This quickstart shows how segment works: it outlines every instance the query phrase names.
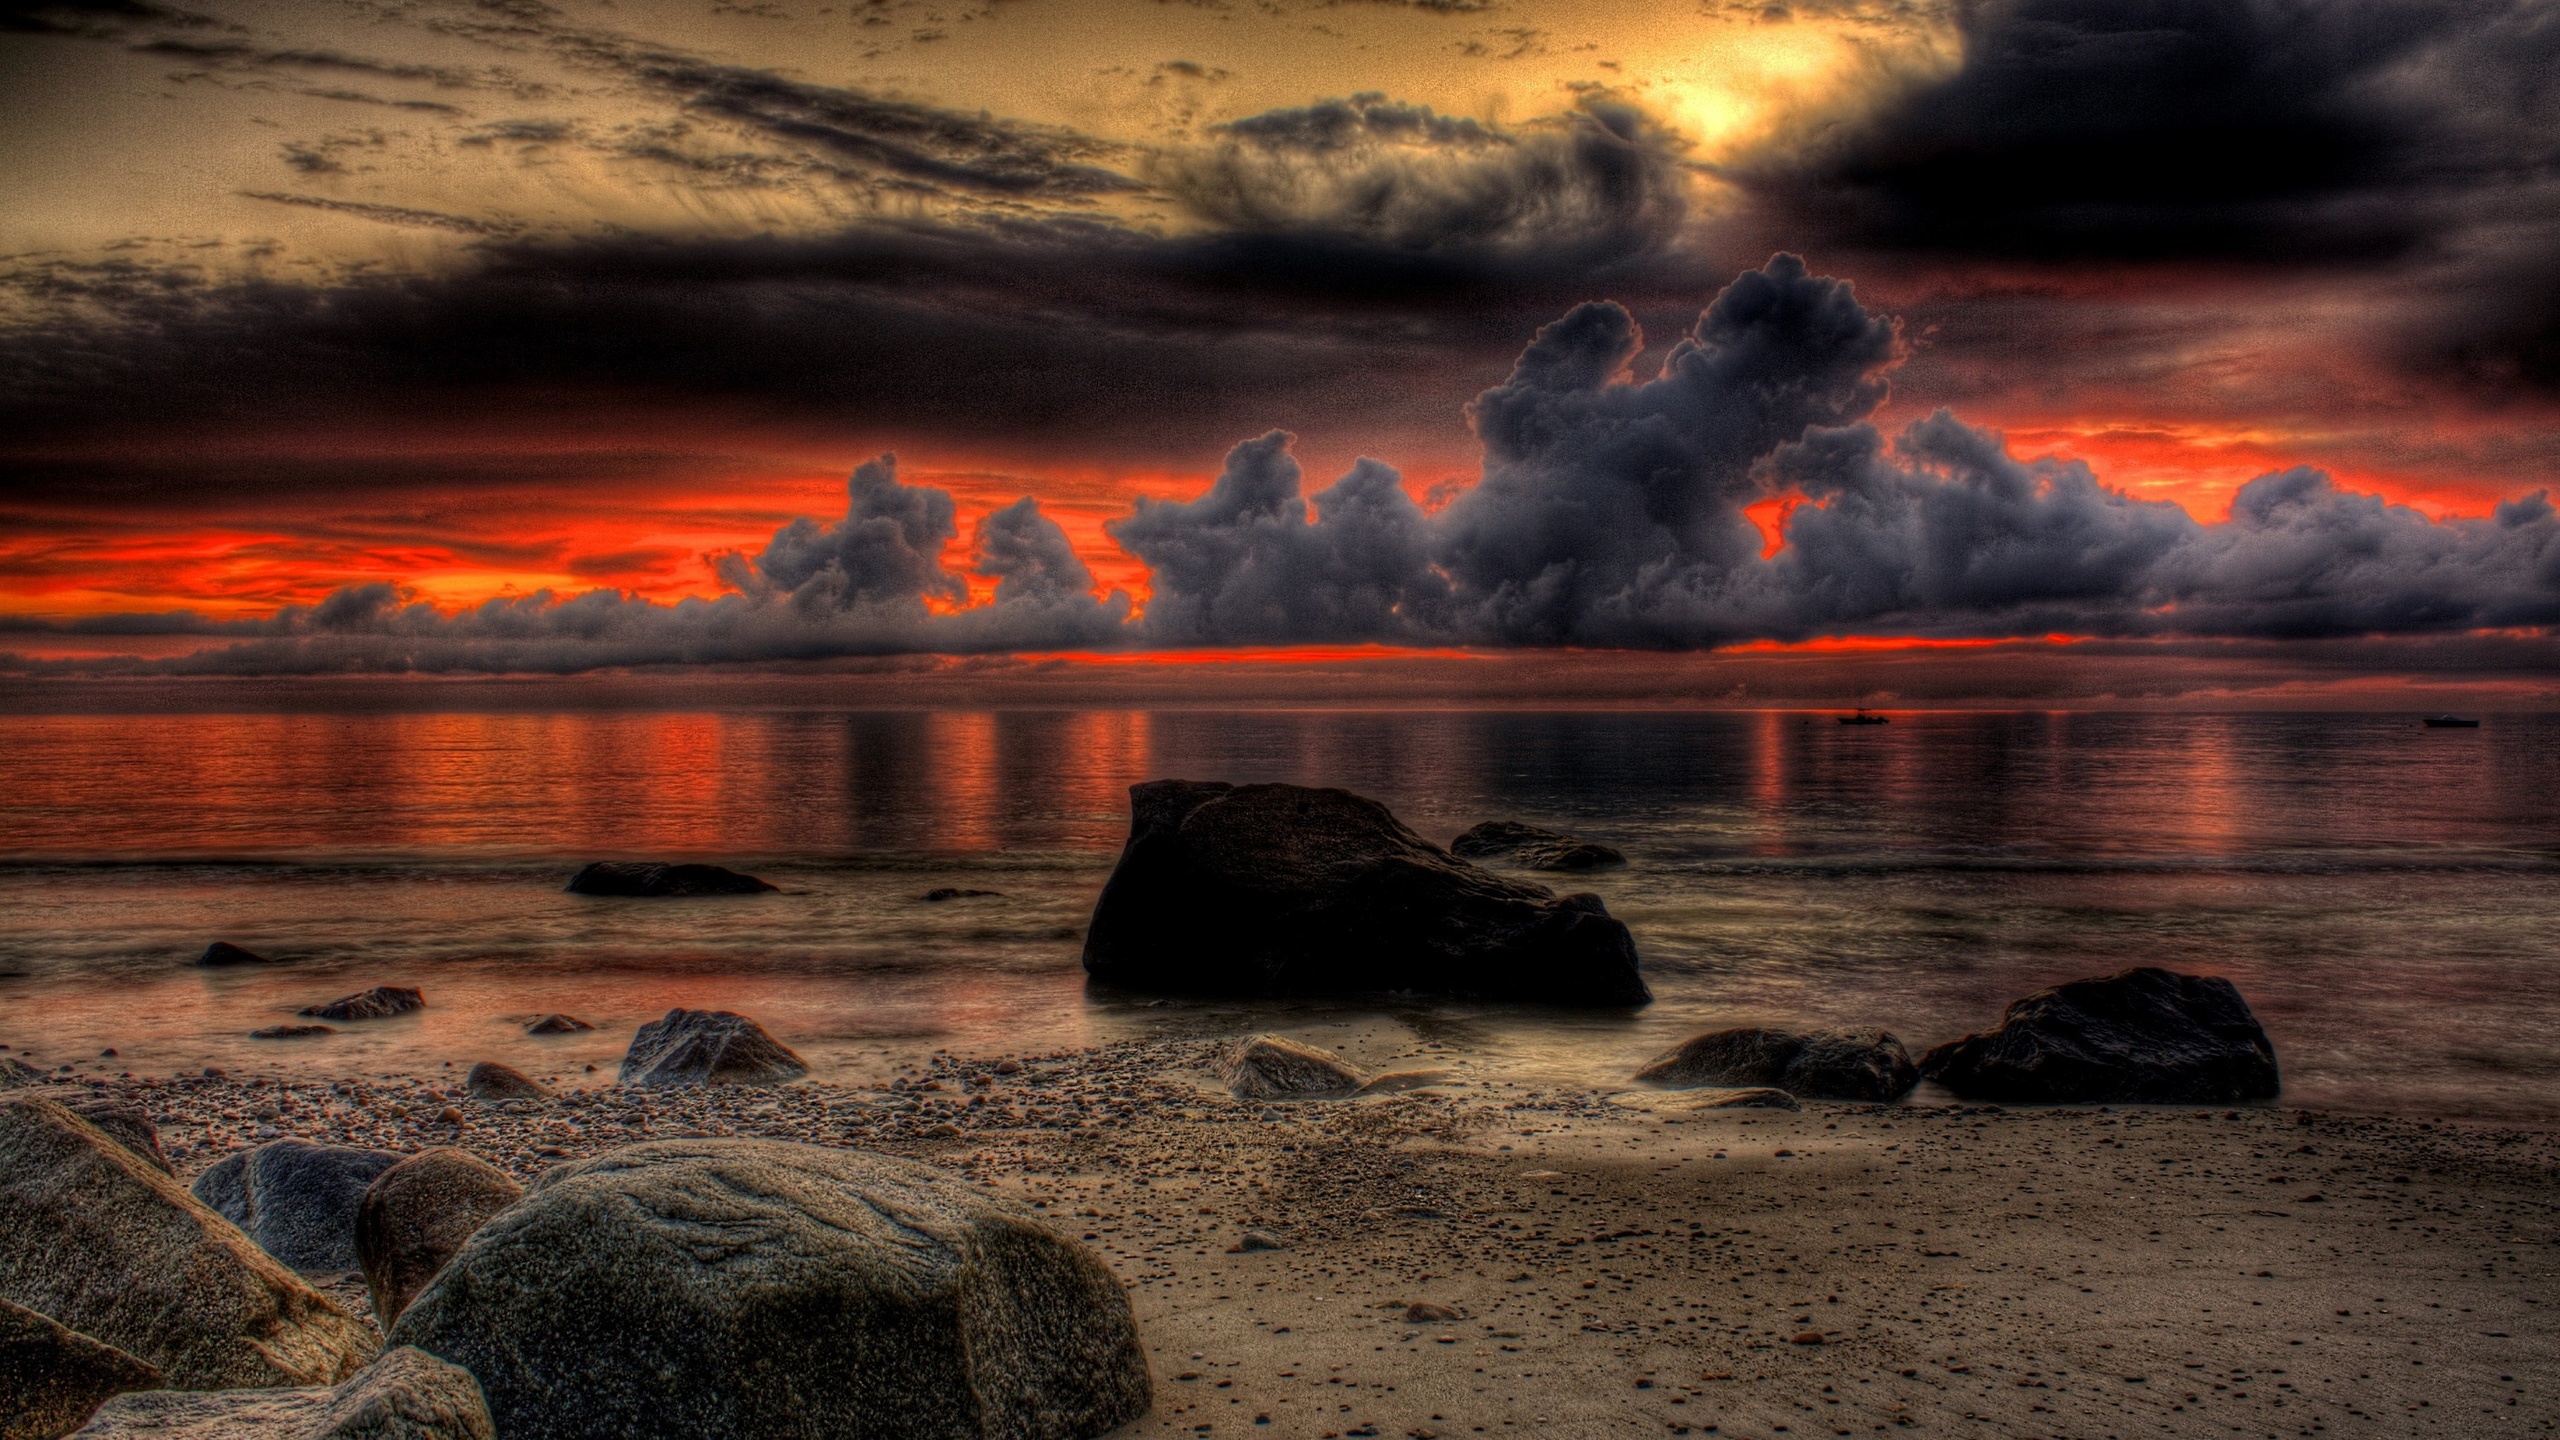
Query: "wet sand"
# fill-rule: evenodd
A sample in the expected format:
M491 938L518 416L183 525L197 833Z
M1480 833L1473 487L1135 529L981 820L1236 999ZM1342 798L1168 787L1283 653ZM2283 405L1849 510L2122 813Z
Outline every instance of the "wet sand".
M1213 1046L1155 1041L1045 1057L949 1057L877 1085L627 1095L584 1073L558 1078L591 1094L492 1105L458 1099L460 1068L438 1080L107 1080L151 1105L184 1175L271 1133L403 1148L458 1143L520 1174L644 1137L736 1133L868 1147L935 1161L1030 1202L1096 1247L1127 1281L1158 1379L1155 1411L1120 1434L1455 1437L1474 1434L1821 1436L1900 1431L2028 1436L2524 1436L2560 1431L2560 1147L2551 1135L2267 1107L2233 1110L1807 1105L1803 1112L1713 1111L1469 1074L1396 1095L1290 1106L1237 1102L1213 1085ZM1250 1230L1282 1248L1237 1249ZM1400 1063L1443 1059L1417 1046Z

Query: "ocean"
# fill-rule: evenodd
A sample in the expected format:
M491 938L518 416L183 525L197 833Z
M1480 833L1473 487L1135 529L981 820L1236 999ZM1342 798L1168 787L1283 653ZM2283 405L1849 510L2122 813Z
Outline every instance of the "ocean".
M0 716L0 1040L41 1065L159 1074L211 1065L360 1075L501 1061L572 1084L608 1080L633 1026L681 1004L754 1014L830 1079L874 1079L933 1050L1019 1054L1135 1036L1218 1036L1277 1028L1376 1059L1431 1043L1465 1069L1601 1089L1688 1035L1735 1024L1884 1026L1918 1050L1996 1021L2005 1003L2049 984L2148 963L2231 978L2276 1043L2291 1104L2544 1125L2560 1114L2560 715L2489 715L2478 730L2426 730L2415 715L1895 712L1886 726L1839 726L1833 712L1642 712L722 709L688 708L342 709ZM1414 1002L1206 1002L1088 994L1078 962L1083 924L1125 838L1129 784L1166 777L1339 785L1377 798L1439 842L1483 818L1525 819L1619 846L1630 865L1561 882L1596 891L1631 928L1657 1001L1633 1015ZM706 859L767 877L782 893L745 899L614 902L563 893L576 866L597 858ZM426 1010L297 1042L247 1038L304 1007L380 983L422 987ZM287 963L211 971L188 962L220 938ZM523 1022L559 1010L595 1023L584 1035L527 1037ZM943 886L998 894L928 903Z

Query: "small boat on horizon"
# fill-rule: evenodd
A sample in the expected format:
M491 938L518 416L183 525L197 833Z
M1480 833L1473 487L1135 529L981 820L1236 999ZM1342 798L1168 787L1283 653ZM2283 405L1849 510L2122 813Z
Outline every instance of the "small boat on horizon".
M2426 728L2480 728L2481 722L2475 718L2466 718L2449 715L2425 717L2422 722Z
M1864 708L1859 708L1854 714L1837 717L1838 723L1845 725L1883 725L1891 723L1889 717L1873 714Z

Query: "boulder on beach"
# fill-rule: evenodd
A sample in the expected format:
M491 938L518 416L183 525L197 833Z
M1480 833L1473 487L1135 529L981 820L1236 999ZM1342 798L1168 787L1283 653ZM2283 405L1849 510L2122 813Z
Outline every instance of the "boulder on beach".
M1635 1074L1636 1082L1670 1088L1721 1087L1775 1087L1805 1098L1878 1102L1899 1099L1916 1085L1920 1076L1903 1043L1890 1032L1828 1030L1800 1033L1743 1026L1698 1036L1657 1058Z
M1093 980L1133 990L1201 995L1309 995L1404 991L1438 996L1599 1007L1641 1005L1649 1000L1631 936L1594 895L1563 895L1471 865L1419 836L1374 801L1337 789L1159 780L1132 786L1132 831L1089 924L1082 959Z
M527 1026L526 1033L536 1035L565 1034L593 1030L593 1025L577 1017L561 1013L554 1013L541 1017Z
M1289 1100L1336 1098L1361 1091L1367 1079L1335 1053L1276 1035L1264 1034L1245 1040L1228 1053L1220 1075L1232 1094L1244 1099Z
M593 862L581 868L565 887L571 894L634 898L662 898L765 893L778 888L759 878L707 864L668 864L641 862Z
M657 1087L704 1084L777 1084L801 1078L809 1072L799 1057L772 1037L755 1020L730 1012L677 1009L638 1029L618 1072L620 1084Z
M2231 981L2142 966L2108 977L2071 982L2010 1004L1998 1027L1935 1047L1921 1061L1921 1073L1967 1099L2027 1103L2120 1103L2225 1104L2274 1099L2281 1089L2277 1056L2257 1019Z
M290 1137L228 1155L201 1173L191 1188L195 1197L248 1234L265 1251L293 1269L310 1274L338 1273L358 1269L354 1233L359 1204L372 1181L404 1158L395 1152L321 1145Z
M554 1168L478 1232L398 1320L390 1339L444 1356L476 1375L502 1434L561 1440L727 1440L731 1437L1093 1437L1138 1418L1151 1404L1147 1366L1123 1283L1097 1257L1014 1202L982 1194L951 1173L891 1157L766 1140L702 1139L639 1144Z
M474 1100L547 1099L555 1095L551 1089L508 1065L485 1061L474 1064L467 1073L465 1083L466 1093Z
M45 1098L54 1101L94 1125L160 1171L175 1176L175 1170L161 1146L156 1126L147 1110L132 1102L80 1084L37 1084L14 1091L17 1096Z
M325 1004L304 1008L298 1014L325 1020L348 1021L386 1018L421 1009L425 1004L421 990L407 987L380 986Z
M196 1388L332 1384L361 1368L378 1349L370 1333L188 1191L85 1120L44 1099L0 1098L0 1295L159 1368L170 1384Z
M312 1038L337 1033L333 1027L325 1024L281 1024L261 1028L248 1032L248 1038L270 1040Z
M0 1440L54 1440L79 1428L109 1398L121 1392L157 1388L163 1381L157 1368L119 1349L61 1325L50 1317L0 1298Z
M1613 847L1516 821L1489 821L1478 824L1457 837L1449 847L1452 854L1471 860L1505 859L1529 869L1549 871L1576 871L1625 865L1625 855Z
M477 1383L466 1370L412 1347L399 1347L335 1389L245 1389L209 1392L162 1391L128 1394L111 1401L79 1436L81 1440L343 1440L496 1440L496 1430Z
M402 1311L489 1218L520 1198L524 1188L504 1172L461 1149L438 1146L409 1157L381 1173L365 1191L356 1216L355 1248L377 1321L386 1332Z
M230 942L217 940L208 945L193 963L200 967L224 967L240 965L260 965L274 963L267 957Z

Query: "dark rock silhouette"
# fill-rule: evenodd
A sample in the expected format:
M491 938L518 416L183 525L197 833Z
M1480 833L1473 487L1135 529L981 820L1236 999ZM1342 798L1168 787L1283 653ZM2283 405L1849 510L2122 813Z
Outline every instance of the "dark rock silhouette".
M1758 1028L1736 1028L1698 1036L1651 1062L1633 1077L1640 1083L1673 1088L1716 1087L1775 1087L1806 1098L1887 1102L1910 1092L1920 1077L1903 1043L1890 1032L1825 1030L1801 1034Z
M2231 981L2143 967L2102 978L2070 982L2010 1004L1997 1028L1936 1046L1921 1061L1921 1073L1967 1099L2031 1103L2150 1103L2225 1104L2276 1098L2282 1085L2275 1053L2260 1024Z
M513 1068L496 1062L480 1062L473 1065L466 1075L465 1086L468 1095L475 1100L548 1099L555 1094L552 1090Z
M80 1428L104 1401L121 1392L156 1388L164 1382L157 1368L121 1350L66 1327L44 1315L0 1297L0 1435L12 1440L52 1440Z
M797 1055L771 1037L755 1020L734 1013L678 1009L638 1029L622 1063L618 1078L623 1085L658 1086L741 1083L774 1085L806 1076L807 1068Z
M368 1331L168 1176L60 1105L38 1098L0 1100L0 1295L159 1368L172 1385L206 1388L333 1384L360 1369L379 1348Z
M1333 1052L1268 1033L1243 1042L1228 1055L1221 1074L1231 1093L1240 1098L1292 1100L1340 1097L1361 1091L1367 1079Z
M523 1187L502 1171L460 1149L439 1146L409 1157L381 1173L364 1192L357 1214L354 1245L379 1325L387 1331L406 1307L487 1220L522 1196Z
M1508 859L1526 868L1545 871L1575 871L1625 865L1625 855L1615 848L1544 828L1514 821L1489 821L1478 824L1456 838L1449 847L1452 854L1468 859Z
M653 898L748 894L776 891L777 887L756 877L706 864L666 864L646 862L594 862L583 867L566 885L568 892L594 896Z
M222 967L240 965L259 965L275 963L267 957L226 941L215 941L210 944L193 963L202 967Z
M1162 780L1133 785L1131 835L1092 916L1084 949L1085 968L1096 981L1142 991L1220 995L1315 995L1393 991L1579 1006L1633 1006L1649 1001L1632 939L1594 895L1557 896L1542 886L1498 876L1450 855L1404 826L1382 805L1343 790Z
M294 1440L496 1440L496 1431L476 1381L467 1371L416 1349L402 1346L389 1352L361 1374L332 1389L242 1389L205 1392L153 1391L130 1393L110 1401L83 1434L84 1440L247 1440L289 1436Z
M333 1027L322 1024L282 1024L260 1028L247 1033L251 1038L271 1040L309 1038L337 1033Z
M926 903L940 903L959 899L978 898L1002 898L1003 892L981 889L954 887L941 887L929 891L920 897Z
M537 1178L523 1199L491 1219L398 1319L390 1337L448 1358L477 1376L501 1434L559 1440L685 1440L750 1436L1095 1437L1139 1417L1151 1403L1145 1359L1123 1283L1094 1255L1017 1204L976 1191L958 1177L903 1159L774 1141L709 1139L644 1143L557 1167Z
M349 1021L386 1018L423 1008L425 1004L421 990L415 988L380 986L329 1003L305 1008L298 1014L326 1020Z
M553 1013L540 1018L527 1026L526 1033L538 1035L562 1034L593 1030L594 1026L580 1018L560 1013Z
M191 1189L195 1197L247 1233L258 1245L283 1263L309 1275L358 1269L354 1235L357 1210L370 1183L404 1157L389 1151L318 1145L290 1137L226 1156L198 1176Z

